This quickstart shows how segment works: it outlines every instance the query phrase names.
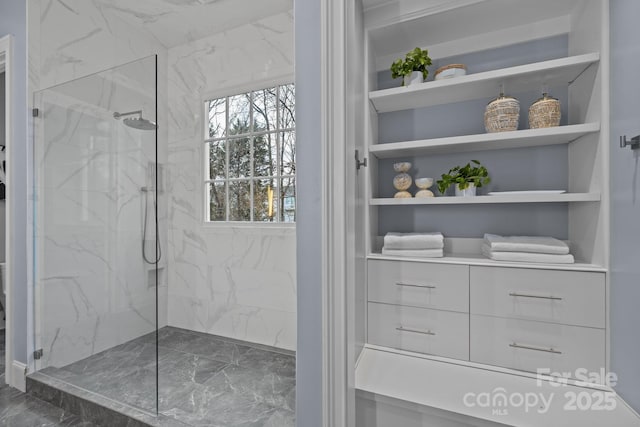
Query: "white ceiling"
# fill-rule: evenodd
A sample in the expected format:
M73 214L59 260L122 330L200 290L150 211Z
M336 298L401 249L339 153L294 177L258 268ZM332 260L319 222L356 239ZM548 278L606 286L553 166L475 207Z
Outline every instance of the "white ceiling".
M97 5L105 12L117 16L132 25L142 27L156 38L165 47L170 48L242 25L250 23L265 17L293 9L293 0L134 0L96 0Z

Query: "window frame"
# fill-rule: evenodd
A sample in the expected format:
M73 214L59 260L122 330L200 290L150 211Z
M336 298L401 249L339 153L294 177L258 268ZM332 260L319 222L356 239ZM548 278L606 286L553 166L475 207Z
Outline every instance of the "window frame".
M228 178L228 163L229 151L225 149L227 156L225 163L225 180L209 179L209 156L206 152L205 145L213 141L227 141L235 137L227 135L219 138L209 138L208 131L208 114L205 104L211 100L245 94L273 87L285 85L295 85L294 74L289 74L280 77L254 81L250 83L227 87L223 90L217 91L205 92L200 100L201 119L200 124L200 149L199 153L202 157L200 164L200 193L202 201L201 210L201 224L208 228L232 227L237 228L266 228L270 229L283 228L290 229L296 227L296 222L283 222L279 221L269 222L251 220L247 221L234 221L230 220L218 221L209 221L210 203L209 185L214 182L225 182L225 199L228 219L229 199L228 186L230 182L249 182L252 189L254 180L263 178L272 179L278 182L284 179L297 177L297 167L295 175L280 175L280 167L281 159L277 158L277 175L263 177L253 176L253 142L251 147L252 159L251 177L245 178ZM282 129L276 128L276 130L256 132L252 129L248 133L237 136L252 138L257 135L265 135L271 133L275 135L284 132L291 131L295 132L295 128ZM253 217L253 198L251 198L251 211Z

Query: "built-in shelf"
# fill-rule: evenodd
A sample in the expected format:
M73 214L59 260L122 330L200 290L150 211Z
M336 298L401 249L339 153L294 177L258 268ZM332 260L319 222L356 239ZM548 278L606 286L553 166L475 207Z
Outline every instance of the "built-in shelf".
M445 251L445 256L440 258L431 258L409 257L384 255L380 253L370 253L366 259L417 262L448 264L455 264L481 266L546 269L572 271L604 272L608 271L604 267L594 264L577 262L572 264L531 263L521 262L515 262L497 261L489 259L480 254L470 253L460 254L446 253Z
M539 129L532 129L498 133L490 133L431 139L378 144L370 146L369 152L377 158L395 158L403 156L415 156L453 152L479 151L551 145L568 144L585 135L598 132L600 128L600 123L589 123L585 124L573 125Z
M495 204L518 203L551 203L574 202L598 202L601 198L600 193L565 193L561 194L529 194L482 196L470 197L442 197L420 198L374 198L370 200L370 205L382 206L389 205L443 205L466 204Z
M485 98L494 97L498 95L500 85L504 83L507 93L512 94L532 90L539 90L542 86L553 87L564 85L572 82L590 66L598 62L600 58L599 52L581 55L529 64L468 75L456 78L427 82L415 85L375 91L369 93L370 100L379 113L411 109Z

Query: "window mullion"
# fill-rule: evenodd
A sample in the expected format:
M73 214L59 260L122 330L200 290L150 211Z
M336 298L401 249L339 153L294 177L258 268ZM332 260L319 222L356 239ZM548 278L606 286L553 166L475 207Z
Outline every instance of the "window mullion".
M275 132L276 140L276 168L275 175L280 176L281 166L280 143L280 126L281 122L280 117L280 103L281 87L277 85L276 90L276 134ZM281 181L276 178L275 183L274 195L275 195L277 209L275 210L276 216L276 222L280 222L281 215L280 208L281 210L280 201L280 189Z
M253 136L249 136L250 150L250 169L249 173L250 193L250 221L253 222L254 220L254 185L253 181L254 173L254 140ZM253 106L254 100L254 95L252 91L249 96L250 104L249 106L250 110L250 131L253 132L254 128L254 110Z
M204 174L205 180L203 185L205 201L205 210L204 214L206 219L211 222L211 211L210 188L210 184L207 180L211 178L210 167L210 144L205 142L204 147L205 151L204 162Z
M230 147L229 130L230 126L229 113L229 97L225 97L225 118L226 124L224 145L225 147L225 212L225 221L229 221L230 215L230 199L229 194L230 190L229 181L229 171Z

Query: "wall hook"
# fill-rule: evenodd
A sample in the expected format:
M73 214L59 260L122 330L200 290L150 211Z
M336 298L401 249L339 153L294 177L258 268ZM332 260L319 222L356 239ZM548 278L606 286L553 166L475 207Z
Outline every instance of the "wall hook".
M620 148L624 148L629 145L632 150L640 149L640 135L634 137L629 140L627 138L625 134L624 136L620 136Z

